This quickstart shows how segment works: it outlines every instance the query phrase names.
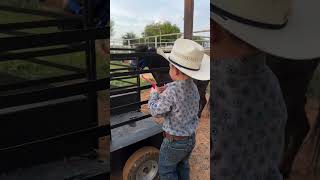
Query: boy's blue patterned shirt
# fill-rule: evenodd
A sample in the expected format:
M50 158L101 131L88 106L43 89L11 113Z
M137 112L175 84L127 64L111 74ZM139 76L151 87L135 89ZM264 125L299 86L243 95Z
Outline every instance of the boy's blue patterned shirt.
M166 85L167 86L166 90L159 95L158 93L151 93L150 99L148 103L149 108L152 116L164 117L163 130L172 135L181 136L188 136L192 135L195 131L198 125L198 117L199 103L200 97L196 86L191 78L185 80L181 80L172 82Z

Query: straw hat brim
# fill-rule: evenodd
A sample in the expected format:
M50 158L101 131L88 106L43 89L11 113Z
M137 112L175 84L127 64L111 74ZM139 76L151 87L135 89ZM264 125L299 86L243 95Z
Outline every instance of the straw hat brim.
M157 51L157 53L163 57L170 63L173 65L182 72L190 77L194 79L201 80L210 80L210 58L208 55L204 54L200 67L200 69L196 71L194 70L189 70L179 66L173 63L169 60L169 57L170 53L164 53L164 51L162 49L158 48Z
M211 11L211 18L227 30L239 38L264 52L266 52L276 56L292 59L302 60L305 59L312 59L320 57L320 25L319 21L320 13L319 9L320 5L320 0L293 0L291 12L288 23L283 29L277 30L272 30L254 27L240 23L231 19L225 19L216 14Z

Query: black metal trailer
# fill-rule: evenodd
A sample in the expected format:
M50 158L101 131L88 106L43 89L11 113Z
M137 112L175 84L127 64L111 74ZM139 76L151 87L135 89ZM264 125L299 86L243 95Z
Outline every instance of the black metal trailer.
M147 104L148 100L141 100L141 90L151 89L151 85L141 85L140 76L142 74L163 71L168 71L169 67L154 68L143 70L139 67L139 59L154 56L159 56L154 53L144 53L134 52L134 49L114 48L111 55L110 62L110 95L111 117L110 121L111 125L111 140L110 144L111 160L111 165L112 173L118 171L122 171L122 178L125 180L158 179L158 162L159 150L162 140L162 131L161 124L157 124L152 118L150 114L141 113L141 105ZM120 62L120 61L131 60L136 61L136 67L131 66ZM112 81L118 81L123 82L123 85L113 85ZM157 82L159 85L167 82Z
M90 1L85 0L83 16L69 16L59 13L48 11L0 5L0 11L46 17L41 20L26 22L0 23L0 33L9 35L0 38L0 64L11 61L20 61L63 70L68 74L30 80L7 73L1 71L0 80L0 179L30 179L34 180L85 179L109 179L110 170L108 157L102 158L99 149L107 151L108 147L99 147L99 138L110 137L110 125L100 122L109 120L101 118L98 111L100 104L108 105L106 95L102 99L99 95L107 94L109 87L109 77L98 79L96 69L95 40L109 38L109 28L95 28L92 23ZM58 60L60 55L74 53L83 51L85 60L85 69L58 63L42 60L41 57L55 56ZM31 33L22 30L59 26L59 30L55 32L43 33ZM78 29L63 30L65 25L73 24L82 26ZM98 100L103 102L98 105Z

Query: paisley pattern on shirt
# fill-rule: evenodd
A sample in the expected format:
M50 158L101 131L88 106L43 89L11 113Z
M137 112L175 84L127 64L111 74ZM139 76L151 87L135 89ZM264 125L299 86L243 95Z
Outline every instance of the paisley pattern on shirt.
M216 60L212 61L211 71L212 77L211 100L212 106L212 133L213 145L215 150L212 163L213 179L222 180L281 180L282 178L278 168L281 158L284 140L284 134L286 119L287 119L286 108L277 79L265 63L265 54L261 53L244 59Z
M161 116L165 118L163 125L163 130L170 134L178 136L188 136L192 135L195 131L198 125L198 117L199 103L200 97L196 86L191 78L186 80L182 80L174 81L166 85L167 86L166 90L159 95L156 93L151 93L150 99L148 103L151 115L154 116Z

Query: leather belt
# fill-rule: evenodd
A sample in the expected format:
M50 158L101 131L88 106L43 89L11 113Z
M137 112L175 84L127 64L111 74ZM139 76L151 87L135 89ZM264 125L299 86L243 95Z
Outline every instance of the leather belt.
M188 138L190 136L178 136L172 135L166 132L163 132L163 137L168 139L169 140L176 140L174 141L180 140L184 140Z

